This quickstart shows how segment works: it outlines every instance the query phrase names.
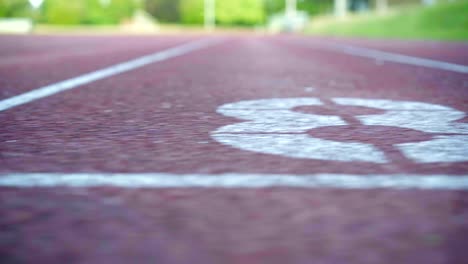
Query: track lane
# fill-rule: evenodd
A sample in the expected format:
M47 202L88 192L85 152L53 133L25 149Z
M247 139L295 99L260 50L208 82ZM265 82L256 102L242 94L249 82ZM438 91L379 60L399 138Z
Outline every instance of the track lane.
M467 193L381 190L367 191L271 189L257 190L194 189L190 190L167 189L157 191L144 189L136 190L108 188L84 189L63 189L2 189L0 195L1 225L15 227L1 232L3 258L12 262L54 262L59 261L95 263L109 262L123 263L136 261L166 263L256 263L260 260L272 263L306 263L312 259L321 263L333 263L340 262L365 264L384 263L461 263L467 256L463 246L466 240Z
M404 55L436 60L463 65L468 65L468 54L465 53L468 48L468 44L464 42L450 42L434 41L412 40L383 39L351 38L329 37L316 37L312 38L290 37L290 39L296 40L299 42L308 43L312 45L326 45L326 43L334 43L372 49Z
M462 174L466 172L467 162L454 163L449 166L436 163L419 166L403 163L377 165L364 163L359 166L340 162L294 159L243 151L220 145L210 138L210 133L221 126L238 121L216 114L216 108L223 104L243 100L277 97L348 97L422 101L451 106L463 111L468 111L464 102L466 90L459 88L465 79L456 74L423 70L420 74L426 78L413 78L421 69L409 66L405 70L399 65L385 65L377 67L363 59L319 52L311 53L308 49L271 45L268 39L241 39L166 62L97 82L63 94L59 94L1 114L5 121L3 138L10 143L5 144L4 172L28 171L28 167L44 172L77 172L98 171L121 172L220 173L226 172L291 173L308 174L313 167L313 173L397 173ZM33 147L45 151L47 155L28 154ZM316 86L315 92L310 93L303 87ZM17 131L25 131L19 136Z
M2 153L0 172L122 172L223 173L228 172L297 173L340 172L363 174L396 172L422 174L439 172L455 176L468 172L468 163L412 165L396 163L382 165L294 159L239 150L214 142L210 136L212 130L241 120L223 116L215 112L220 105L232 102L264 98L313 97L325 98L350 97L423 101L451 106L466 112L466 92L462 87L466 77L459 74L392 64L376 65L364 59L301 48L287 44L275 37L234 38L224 44L97 82L0 113ZM258 259L273 263L306 263L312 259L324 263L457 263L467 257L464 248L468 220L467 191L362 190L271 188L250 190L240 189L130 189L101 187L97 188L70 188L36 189L0 188L0 210L3 226L16 226L12 231L1 232L4 256L13 261L59 261L97 263L107 262L154 261L161 263L258 263ZM337 111L333 107L319 109L307 108L297 109L306 113ZM347 114L359 114L366 109L348 109ZM26 256L23 251L35 252Z
M57 40L49 40L49 47L42 41L36 42L36 37L30 38L25 52L20 44L16 49L7 43L5 49L10 50L10 56L3 56L0 65L0 99L6 99L34 89L119 63L185 43L200 38L196 36L190 37L139 37L135 38L115 37L62 37ZM4 47L0 43L0 49ZM27 41L23 39L20 43Z

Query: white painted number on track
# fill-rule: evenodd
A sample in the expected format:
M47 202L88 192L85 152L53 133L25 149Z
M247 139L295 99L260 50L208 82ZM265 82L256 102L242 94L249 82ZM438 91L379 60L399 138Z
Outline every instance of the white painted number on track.
M389 163L384 151L371 144L360 142L342 142L317 138L313 137L307 132L320 127L341 126L349 125L340 116L309 114L296 112L291 109L299 106L322 105L322 101L317 98L286 98L284 99L265 99L239 102L226 104L218 108L218 112L226 116L242 119L248 121L225 126L220 128L212 133L212 137L220 143L244 150L293 158L298 158L350 162L355 161L377 163ZM465 113L446 106L417 102L347 98L335 98L331 100L337 105L369 107L385 110L385 114L369 115L363 115L355 117L365 126L389 126L416 130L431 134L432 140L399 144L393 145L406 157L416 163L449 162L457 162L468 161L468 124L453 122L464 117Z

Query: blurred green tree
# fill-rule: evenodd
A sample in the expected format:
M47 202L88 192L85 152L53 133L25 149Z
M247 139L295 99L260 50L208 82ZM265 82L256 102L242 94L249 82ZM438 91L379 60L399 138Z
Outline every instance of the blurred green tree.
M297 6L298 10L305 11L310 15L314 15L324 13L331 12L333 8L333 1L329 0L297 0ZM271 16L271 15L283 12L285 8L285 0L264 0L264 8L267 16Z
M301 0L303 1L298 1L298 9L306 12L310 15L323 14L323 13L332 12L333 8L333 1L327 0Z
M116 24L127 18L131 17L135 10L141 2L137 0L45 0L43 7L41 9L41 14L40 21L52 24ZM227 25L252 25L264 22L266 17L284 11L285 0L216 0L216 19L218 24ZM193 24L203 24L204 20L204 0L146 0L144 6L149 12L159 20L163 22ZM0 0L0 16L4 17L21 16L29 16L31 11L28 0ZM306 11L310 14L314 14L322 12L331 8L333 1L325 0L298 0L298 9Z
M43 8L42 20L47 23L54 24L115 24L120 23L123 19L131 17L137 5L136 1L130 0L108 0L107 2L102 0L75 0L71 1L65 0L45 0Z
M85 23L96 24L116 24L122 22L122 20L130 18L136 10L138 3L132 0L109 0L108 4L103 4L102 0L87 0L88 2L92 2L87 5L87 12L85 18Z
M119 21L114 21L114 17L110 14L109 13L110 8L113 3L112 1L104 2L100 0L86 0L86 13L83 18L82 23L87 24L109 24L116 23Z
M262 0L216 0L216 20L218 24L227 25L252 25L260 23L264 21L265 11ZM181 19L182 22L188 24L203 24L204 20L204 0L179 0L179 7Z
M258 24L263 22L265 17L265 12L262 0L220 0L216 2L216 20L219 24L228 25L253 25Z
M146 0L145 4L145 8L147 12L148 12L153 16L157 18L160 22L176 23L180 22L181 17L179 8L180 2L179 0Z
M204 0L180 0L179 5L180 14L181 18L181 22L187 24L203 24L204 20Z
M285 0L264 0L264 9L267 16L270 16L281 12L284 11L285 7Z
M28 0L0 0L0 17L22 17L29 16L31 11L31 8L29 3Z
M84 1L79 1L49 0L45 0L43 8L42 20L48 23L53 24L78 24L82 22L84 17L85 9L85 5Z

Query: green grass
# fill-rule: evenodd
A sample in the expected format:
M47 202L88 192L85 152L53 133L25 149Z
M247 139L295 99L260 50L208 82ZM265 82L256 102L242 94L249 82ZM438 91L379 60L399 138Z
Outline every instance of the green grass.
M368 37L391 38L420 39L453 40L468 40L468 0L461 0L450 3L443 3L430 7L415 7L399 11L395 11L387 15L383 16L372 14L355 16L343 21L329 20L325 22L319 20L316 22L312 21L306 32L311 34Z

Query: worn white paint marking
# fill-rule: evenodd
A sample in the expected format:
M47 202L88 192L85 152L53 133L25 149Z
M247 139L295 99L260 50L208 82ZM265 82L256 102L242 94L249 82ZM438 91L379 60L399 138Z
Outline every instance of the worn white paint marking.
M305 87L304 90L305 92L310 93L314 92L316 89L313 87Z
M235 109L227 110L218 111L224 115L252 121L228 125L219 129L214 133L304 133L311 129L328 126L332 126L347 125L340 117L334 116L324 116L308 114L279 109L265 110L239 110Z
M391 62L410 65L423 67L441 70L449 71L461 73L468 73L468 66L464 65L447 62L443 61L435 60L412 56L404 55L396 53L377 50L349 45L337 43L327 43L326 46L321 45L317 47L339 52L358 57L369 58L375 60L380 64L386 61Z
M340 142L322 139L313 137L313 129L323 127L348 125L338 116L330 116L300 113L292 110L296 107L306 105L323 105L318 98L285 98L283 99L264 99L229 103L219 107L218 112L224 115L249 121L232 124L222 127L212 133L212 137L220 143L240 149L260 153L278 155L286 157L351 162L355 161L379 163L387 163L388 161L383 152L372 145L360 142ZM373 126L391 126L417 130L434 134L434 138L430 141L401 144L394 146L399 149L410 159L418 163L441 162L457 162L468 161L468 124L454 122L464 117L465 113L449 107L421 102L415 102L369 99L349 98L332 98L336 104L346 106L359 106L375 108L386 110L385 114L371 115L364 115L355 117L364 125ZM452 136L439 136L436 134L456 134Z
M226 104L218 108L218 112L224 115L250 121L233 124L222 127L212 133L212 137L218 142L244 150L268 154L280 155L285 157L311 159L342 161L350 162L355 161L381 163L386 163L385 154L372 145L358 142L339 142L315 138L307 134L309 130L322 127L347 125L339 116L327 116L301 113L292 111L294 107L306 105L323 105L318 98L285 98L283 99L263 99ZM286 133L297 133L295 134L284 134Z
M363 162L384 163L388 163L385 154L372 145L358 142L341 142L315 138L306 134L230 134L216 133L212 135L214 139L223 144L237 147L246 150L259 153L271 154L294 158L312 159L351 162L354 161Z
M221 39L203 39L184 44L132 60L118 64L99 70L53 84L49 85L0 101L0 111L2 111L21 105L68 90L103 79L142 67L150 64L167 60L179 56L220 43Z
M464 65L446 62L438 60L422 58L420 57L405 55L391 52L387 52L379 50L332 42L324 42L324 41L313 43L307 43L295 41L290 43L310 48L322 50L326 50L339 53L343 53L348 55L372 59L377 65L382 65L385 61L390 62L403 64L416 66L449 71L460 73L468 73L468 66Z
M151 173L136 174L130 173L78 173L74 174L60 173L14 173L10 174L0 174L0 186L7 187L27 188L38 187L46 188L55 187L73 187L82 188L108 186L126 188L265 188L276 187L299 188L322 188L345 189L411 189L434 190L468 190L468 175L453 176L445 175L359 175L337 174L313 174L305 175L283 174L260 174L240 173L218 174L185 174Z
M384 100L376 100L345 98L338 98L334 100L336 104L351 106L359 106L370 107L387 110L386 113L379 115L368 115L356 117L365 125L370 125L393 126L417 130L428 133L455 134L460 135L442 136L435 136L431 141L416 142L406 143L395 146L402 151L405 156L414 161L420 163L447 162L459 162L468 161L468 124L454 122L465 117L465 113L449 107L427 103Z
M468 135L454 135L452 136L436 136L433 140L429 141L411 143L407 143L396 145L396 147L402 151L407 157L420 163L447 162L463 162L468 160Z
M339 105L352 106L359 106L375 108L387 110L384 114L376 115L364 115L356 117L365 125L369 125L392 126L417 130L428 133L441 133L468 134L468 124L454 122L465 117L465 113L457 110L450 107L426 103L418 102L383 100L367 99L345 98L336 98L332 100Z
M468 73L468 66L435 60L411 56L388 52L381 51L373 49L333 43L328 46L334 49L334 50L338 50L346 54L362 57L374 59L380 62L387 61L397 63L423 67L443 70L461 73Z
M298 98L280 98L262 99L242 101L232 103L228 103L223 105L218 108L218 112L223 113L232 109L236 109L240 110L244 109L261 110L269 110L274 109L281 110L289 110L295 107L307 105L320 105L324 104L317 98L307 97L300 97Z

